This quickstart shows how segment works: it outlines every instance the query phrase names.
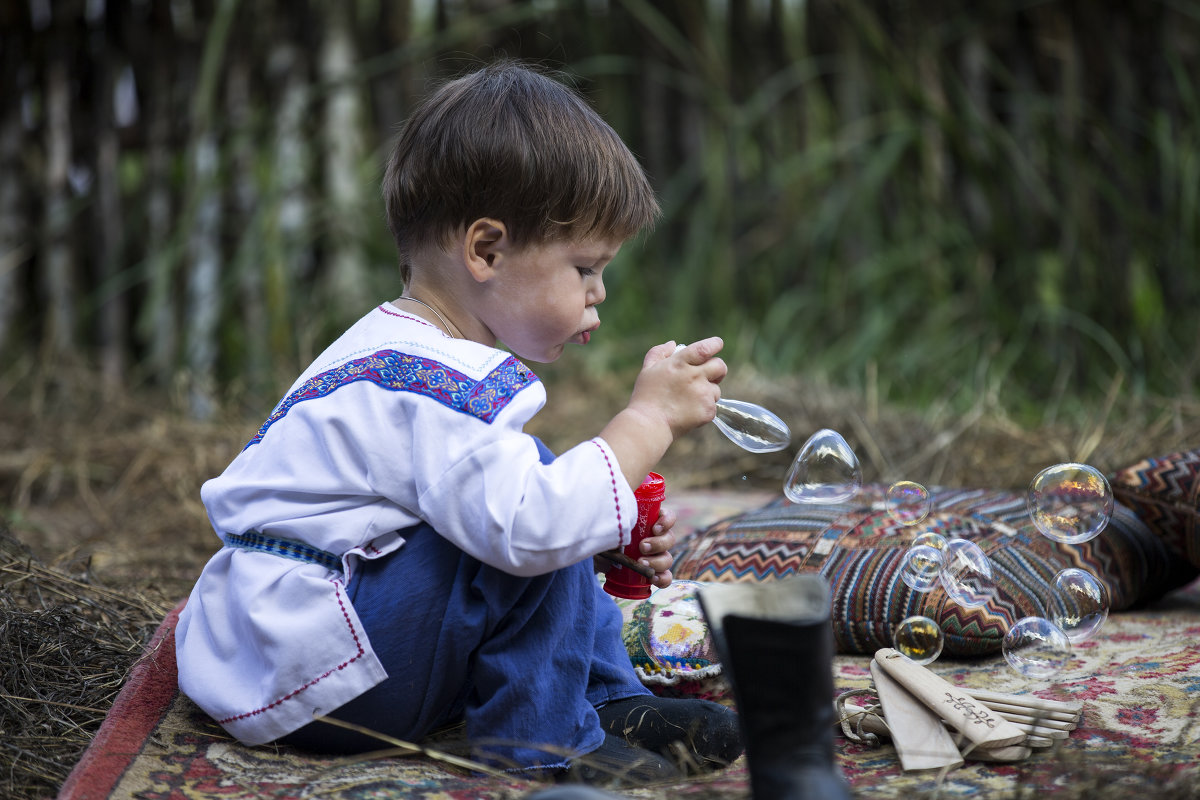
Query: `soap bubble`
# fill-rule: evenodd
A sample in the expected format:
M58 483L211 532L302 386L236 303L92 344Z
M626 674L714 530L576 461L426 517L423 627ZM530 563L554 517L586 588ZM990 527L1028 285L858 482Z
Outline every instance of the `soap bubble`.
M822 429L812 435L795 457L784 482L784 493L793 503L811 503L828 504L842 502L854 496L862 486L862 475L857 457L841 435L832 430Z
M902 525L909 526L919 524L928 516L931 508L931 497L928 489L921 484L910 481L900 481L890 486L886 492L885 501L887 511L894 521Z
M1061 671L1067 664L1071 656L1071 641L1058 625L1042 617L1026 617L1017 621L1005 635L1002 645L1003 656L1011 668L1026 677L1036 679L1049 678Z
M1035 525L1044 536L1057 542L1072 544L1088 541L1098 535L1109 522L1114 508L1114 499L1110 485L1104 475L1091 466L1078 463L1065 463L1046 468L1033 479L1027 493L1027 507Z
M943 552L930 544L919 544L910 547L905 554L900 567L900 575L903 582L916 592L928 592L938 580L943 564Z
M1089 638L1099 630L1108 617L1110 601L1107 586L1087 571L1076 568L1068 568L1059 572L1054 579L1055 596L1052 603L1053 621L1067 636L1072 643L1078 643Z
M777 415L760 405L721 397L717 402L717 411L713 422L731 441L748 451L758 453L775 452L786 448L790 443L791 434L789 428Z
M894 643L896 650L909 659L921 665L932 663L940 654L944 644L944 634L939 625L933 620L925 616L915 615L905 619L897 625L894 634Z
M956 539L948 542L943 555L943 563L939 578L943 588L951 600L964 607L978 607L985 604L994 592L992 566L982 549L972 541L964 539Z
M930 546L944 553L947 546L947 540L942 535L932 531L927 531L915 537L910 546L915 547L922 545Z

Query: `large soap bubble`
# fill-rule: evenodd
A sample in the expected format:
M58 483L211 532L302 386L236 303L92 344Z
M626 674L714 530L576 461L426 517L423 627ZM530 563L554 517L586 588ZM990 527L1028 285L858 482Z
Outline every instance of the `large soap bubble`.
M1102 473L1090 466L1078 463L1063 463L1043 469L1032 481L1027 493L1027 507L1035 525L1044 536L1057 542L1075 544L1087 541L1098 535L1108 524L1114 508L1114 499L1110 485Z
M1055 595L1051 603L1053 622L1060 627L1073 644L1086 640L1095 634L1108 618L1110 603L1107 586L1086 570L1075 568L1068 568L1058 572L1053 581Z
M1002 653L1009 666L1025 677L1036 679L1047 679L1057 674L1069 663L1072 647L1069 638L1056 624L1044 618L1031 616L1018 620L1006 634L1002 643Z
M940 574L940 581L949 598L959 605L965 607L978 607L984 605L994 594L994 579L992 565L981 548L972 541L964 539L955 539L947 542Z
M785 478L784 493L793 503L808 503L827 504L843 502L857 494L862 485L862 474L857 457L841 435L831 429L822 429L812 435L797 454Z

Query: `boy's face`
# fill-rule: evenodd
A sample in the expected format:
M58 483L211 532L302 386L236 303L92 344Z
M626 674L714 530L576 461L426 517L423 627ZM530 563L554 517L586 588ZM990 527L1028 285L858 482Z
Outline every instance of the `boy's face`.
M620 249L622 241L603 239L552 241L529 245L510 251L498 266L488 299L485 321L492 333L518 357L544 363L556 361L568 343L586 345L600 322L596 306L606 298L602 272Z

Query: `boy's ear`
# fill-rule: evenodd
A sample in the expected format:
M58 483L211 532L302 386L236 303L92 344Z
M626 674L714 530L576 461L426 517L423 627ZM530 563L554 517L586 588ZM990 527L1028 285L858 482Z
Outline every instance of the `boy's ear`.
M504 223L491 218L480 218L468 225L463 238L463 259L475 280L481 282L489 280L504 257L511 249L511 241Z

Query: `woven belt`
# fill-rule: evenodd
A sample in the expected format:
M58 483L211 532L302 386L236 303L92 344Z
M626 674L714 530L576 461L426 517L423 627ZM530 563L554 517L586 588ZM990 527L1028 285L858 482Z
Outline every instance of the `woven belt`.
M339 556L299 541L285 538L267 536L256 531L249 531L243 534L226 534L224 538L226 546L234 547L268 553L309 563L318 564L332 571L342 572L342 563Z

